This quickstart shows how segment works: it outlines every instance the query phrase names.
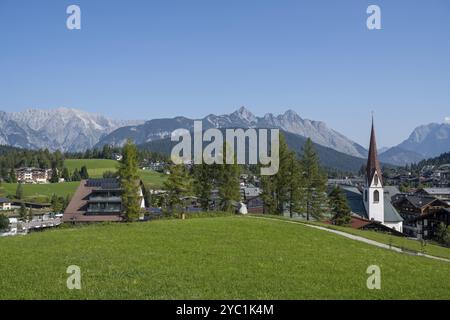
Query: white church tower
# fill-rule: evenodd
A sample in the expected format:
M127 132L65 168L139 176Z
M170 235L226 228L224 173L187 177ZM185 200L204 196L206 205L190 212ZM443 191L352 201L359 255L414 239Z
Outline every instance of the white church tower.
M384 193L381 168L378 159L376 140L373 119L372 117L372 126L368 159L366 171L366 180L363 195L364 203L366 211L370 220L378 221L384 224Z

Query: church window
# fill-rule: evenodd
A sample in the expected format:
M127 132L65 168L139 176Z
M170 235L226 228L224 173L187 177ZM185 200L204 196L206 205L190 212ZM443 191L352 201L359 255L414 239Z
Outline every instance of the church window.
M379 201L379 196L380 198L379 191L377 190L375 190L373 194L373 201L374 203L378 203Z
M377 175L375 175L374 178L374 184L377 185L378 185L379 180Z

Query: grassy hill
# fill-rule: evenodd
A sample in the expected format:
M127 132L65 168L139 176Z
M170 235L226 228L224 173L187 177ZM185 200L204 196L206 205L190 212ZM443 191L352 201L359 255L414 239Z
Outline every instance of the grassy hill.
M89 176L93 178L98 178L102 177L103 173L107 171L117 171L118 162L114 160L104 159L68 159L64 161L64 166L68 168L71 173L75 169L79 170L82 166L86 166L88 170Z
M0 299L96 299L322 299L450 299L450 265L444 262L392 252L301 225L249 217L223 217L182 220L163 220L144 223L95 225L73 229L64 229L32 234L26 237L0 238L0 274L10 276L0 276ZM70 265L77 265L81 268L82 289L73 291L66 289L66 268ZM369 265L378 265L381 269L381 290L369 290L366 286L367 277L366 270Z
M64 197L68 194L72 196L79 184L79 182L66 182L68 183L48 184L23 184L24 196L25 200L42 202L46 202L49 200L47 198L52 196L54 194ZM2 183L1 186L4 196L14 196L16 193L17 183Z
M80 169L84 165L86 165L90 177L95 178L101 178L104 172L109 171L113 171L113 172L117 170L118 162L114 160L104 159L69 159L64 161L64 165L72 172L75 168ZM139 170L139 175L145 184L152 188L161 188L166 178L164 174L148 170Z

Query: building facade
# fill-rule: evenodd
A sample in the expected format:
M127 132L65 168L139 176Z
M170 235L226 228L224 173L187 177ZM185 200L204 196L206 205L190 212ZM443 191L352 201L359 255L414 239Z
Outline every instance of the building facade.
M123 221L122 190L119 180L116 178L93 179L81 180L80 184L66 209L63 216L63 222L77 223L92 222ZM142 183L139 192L140 206L143 213L145 208L145 201L143 196Z
M31 167L25 167L23 168L15 169L16 178L18 182L23 183L48 183L52 175L52 170L50 169L43 169Z

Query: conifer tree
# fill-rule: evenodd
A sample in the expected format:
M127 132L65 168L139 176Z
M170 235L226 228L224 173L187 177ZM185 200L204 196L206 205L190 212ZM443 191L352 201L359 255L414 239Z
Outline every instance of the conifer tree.
M79 170L76 168L75 168L73 173L72 176L71 180L74 181L81 181L81 176Z
M27 211L24 203L22 202L20 207L19 210L19 216L21 219L21 220L25 222L27 219Z
M338 225L346 225L350 223L351 219L351 211L348 205L347 199L343 191L339 186L335 186L329 196L330 208L333 215L332 220L333 224Z
M214 165L209 165L203 162L202 164L194 166L193 173L194 179L193 188L195 193L199 200L200 205L203 210L208 211L210 206L211 198L211 193L214 186Z
M308 221L311 216L317 219L321 219L327 207L326 187L327 177L319 166L319 159L312 142L309 137L303 147L303 152L300 161L300 165L303 183L302 188L302 201Z
M33 219L33 211L31 207L30 207L27 214L27 219L28 221L32 221Z
M16 192L16 199L20 200L23 199L23 188L22 183L20 183L17 185Z
M87 168L85 165L83 165L80 170L80 173L81 179L89 179L89 176Z
M219 184L218 188L219 194L221 201L221 207L223 211L228 212L233 211L233 202L240 202L240 182L239 184L240 170L239 165L237 164L235 159L234 164L225 164L221 166L222 168L219 180Z
M264 203L264 212L274 214L282 214L287 207L291 216L295 212L301 211L301 206L302 202L301 193L302 192L301 185L302 179L300 171L299 163L294 152L289 149L285 140L284 135L281 134L279 138L279 169L276 175L270 176L261 176L262 192L261 197Z
M176 165L172 165L169 170L170 174L168 178L164 184L167 191L166 203L168 207L172 213L177 213L180 209L184 210L183 204L182 197L189 195L192 191L192 180L190 176L186 167L182 164L178 164Z
M65 182L67 182L71 181L71 179L69 171L67 167L64 167L62 173L62 178L63 178Z
M120 182L122 190L122 210L126 221L132 221L138 219L141 211L140 206L140 182L138 174L138 158L136 145L129 139L123 148L123 157L119 165L118 173L120 178Z

